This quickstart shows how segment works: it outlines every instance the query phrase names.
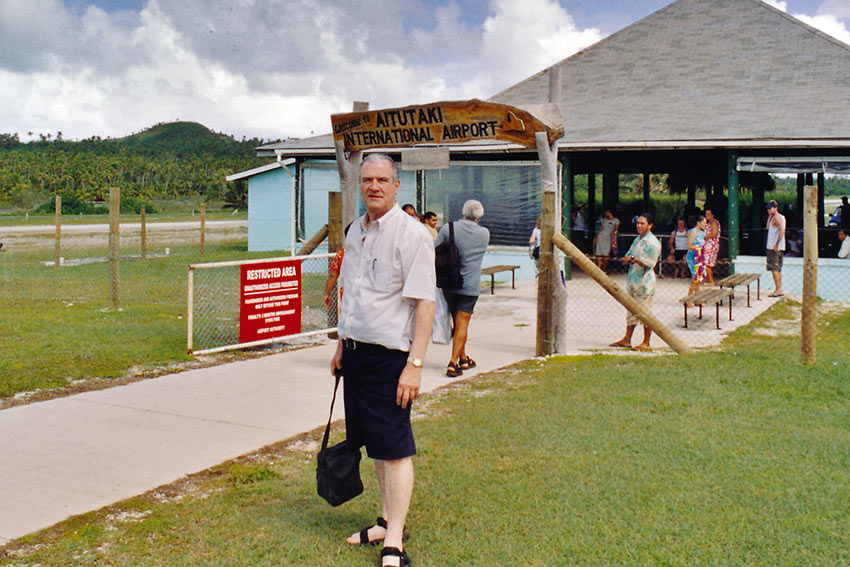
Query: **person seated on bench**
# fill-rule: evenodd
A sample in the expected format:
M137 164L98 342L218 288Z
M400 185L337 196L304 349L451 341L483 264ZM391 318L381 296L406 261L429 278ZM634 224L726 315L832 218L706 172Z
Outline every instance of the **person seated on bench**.
M677 227L670 235L668 247L670 251L668 262L674 266L673 278L687 277L685 272L684 259L687 252L688 232L685 220L684 218L677 218Z
M642 213L638 218L636 226L639 235L634 241L623 259L624 263L630 266L627 278L627 290L630 295L649 312L652 307L652 299L655 293L656 285L656 279L654 268L660 257L661 251L661 242L652 234L653 220L650 213ZM631 339L639 318L634 314L628 311L626 321L626 331L624 337L609 346L631 348ZM635 346L633 350L646 351L650 350L651 329L644 324L644 337L643 342Z
M841 244L837 257L840 259L850 259L850 239L847 238L847 232L843 229L838 230L838 238ZM0 244L0 248L2 248L2 244Z

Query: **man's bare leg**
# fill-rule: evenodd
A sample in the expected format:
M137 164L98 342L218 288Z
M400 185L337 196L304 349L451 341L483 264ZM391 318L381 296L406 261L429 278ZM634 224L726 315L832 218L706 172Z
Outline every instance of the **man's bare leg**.
M385 493L385 486L386 480L385 469L382 464L386 461L375 460L375 466L377 479L380 491L382 495ZM368 541L374 542L382 540L386 537L387 529L377 525L373 525L368 530ZM356 532L347 539L348 544L358 545L368 543L360 540L360 532ZM388 511L386 505L386 501L382 499L382 506L381 517L387 520Z
M466 353L465 349L468 333L468 327L472 314L461 311L457 311L455 317L455 327L452 345L452 353L450 362L457 364L460 358L466 358Z
M650 328L644 326L644 337L643 342L635 346L633 350L646 351L651 350L650 341L652 332Z
M414 473L412 458L408 457L403 459L387 461L376 461L376 467L382 468L384 481L381 486L382 498L382 508L388 525L383 547L394 547L403 551L403 531L412 495L414 480ZM398 557L385 557L382 564L396 566L401 562Z
M618 341L610 344L610 346L617 347L631 348L631 339L636 326L637 325L628 325L626 328L626 332L624 337Z
M774 291L775 294L781 294L782 290L781 271L773 271L772 274L775 286Z

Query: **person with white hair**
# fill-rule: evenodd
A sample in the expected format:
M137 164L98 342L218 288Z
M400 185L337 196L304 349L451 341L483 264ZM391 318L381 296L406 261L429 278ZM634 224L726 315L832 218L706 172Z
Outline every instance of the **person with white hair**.
M467 340L469 322L480 293L481 269L484 255L488 247L490 235L488 229L478 224L484 213L484 206L478 200L469 200L464 203L462 210L462 219L453 223L444 223L435 242L435 247L449 240L450 224L454 224L454 241L458 252L463 283L461 288L449 290L443 289L449 311L452 315L454 329L451 359L447 366L446 376L459 377L464 371L476 366L476 362L468 356L465 349Z

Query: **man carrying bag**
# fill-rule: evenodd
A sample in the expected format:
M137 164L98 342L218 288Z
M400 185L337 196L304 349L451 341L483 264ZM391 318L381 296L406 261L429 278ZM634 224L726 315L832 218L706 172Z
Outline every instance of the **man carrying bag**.
M411 563L403 547L404 526L413 490L413 456L416 452L410 421L411 404L419 392L423 360L430 336L434 311L435 273L433 240L423 225L401 211L396 202L400 178L392 157L372 153L363 160L360 170L360 191L367 213L352 223L345 241L346 252L340 275L340 284L344 289L338 328L340 340L331 364L332 373L341 369L345 379L344 393L347 443L358 448L365 445L368 457L374 459L382 501L381 515L375 524L351 535L347 543L358 545L384 542L381 558L383 567L407 566Z

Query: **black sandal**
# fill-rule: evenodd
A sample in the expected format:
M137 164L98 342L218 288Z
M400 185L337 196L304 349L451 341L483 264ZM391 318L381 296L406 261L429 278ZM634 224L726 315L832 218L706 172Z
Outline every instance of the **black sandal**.
M447 368L446 372L446 376L453 377L457 377L463 375L463 370L456 364L452 362L449 362Z
M382 517L378 517L374 525L362 528L359 533L360 543L351 545L367 545L374 546L381 542L385 538L378 538L370 541L368 534L369 530L376 526L387 529L387 521Z
M393 547L384 547L381 552L382 566L384 565L383 558L388 556L399 557L400 559L399 563L399 567L410 567L412 564L410 558L405 551L402 551L397 548Z
M467 356L466 358L459 359L458 364L459 368L463 370L468 370L477 366L476 362Z
M383 541L384 538L378 538L370 541L368 535L369 530L376 526L387 529L387 521L382 517L378 517L374 525L362 528L359 533L360 541L358 544L350 544L353 545L367 545L374 546ZM409 538L409 534L406 529L403 531L402 540L406 542Z

